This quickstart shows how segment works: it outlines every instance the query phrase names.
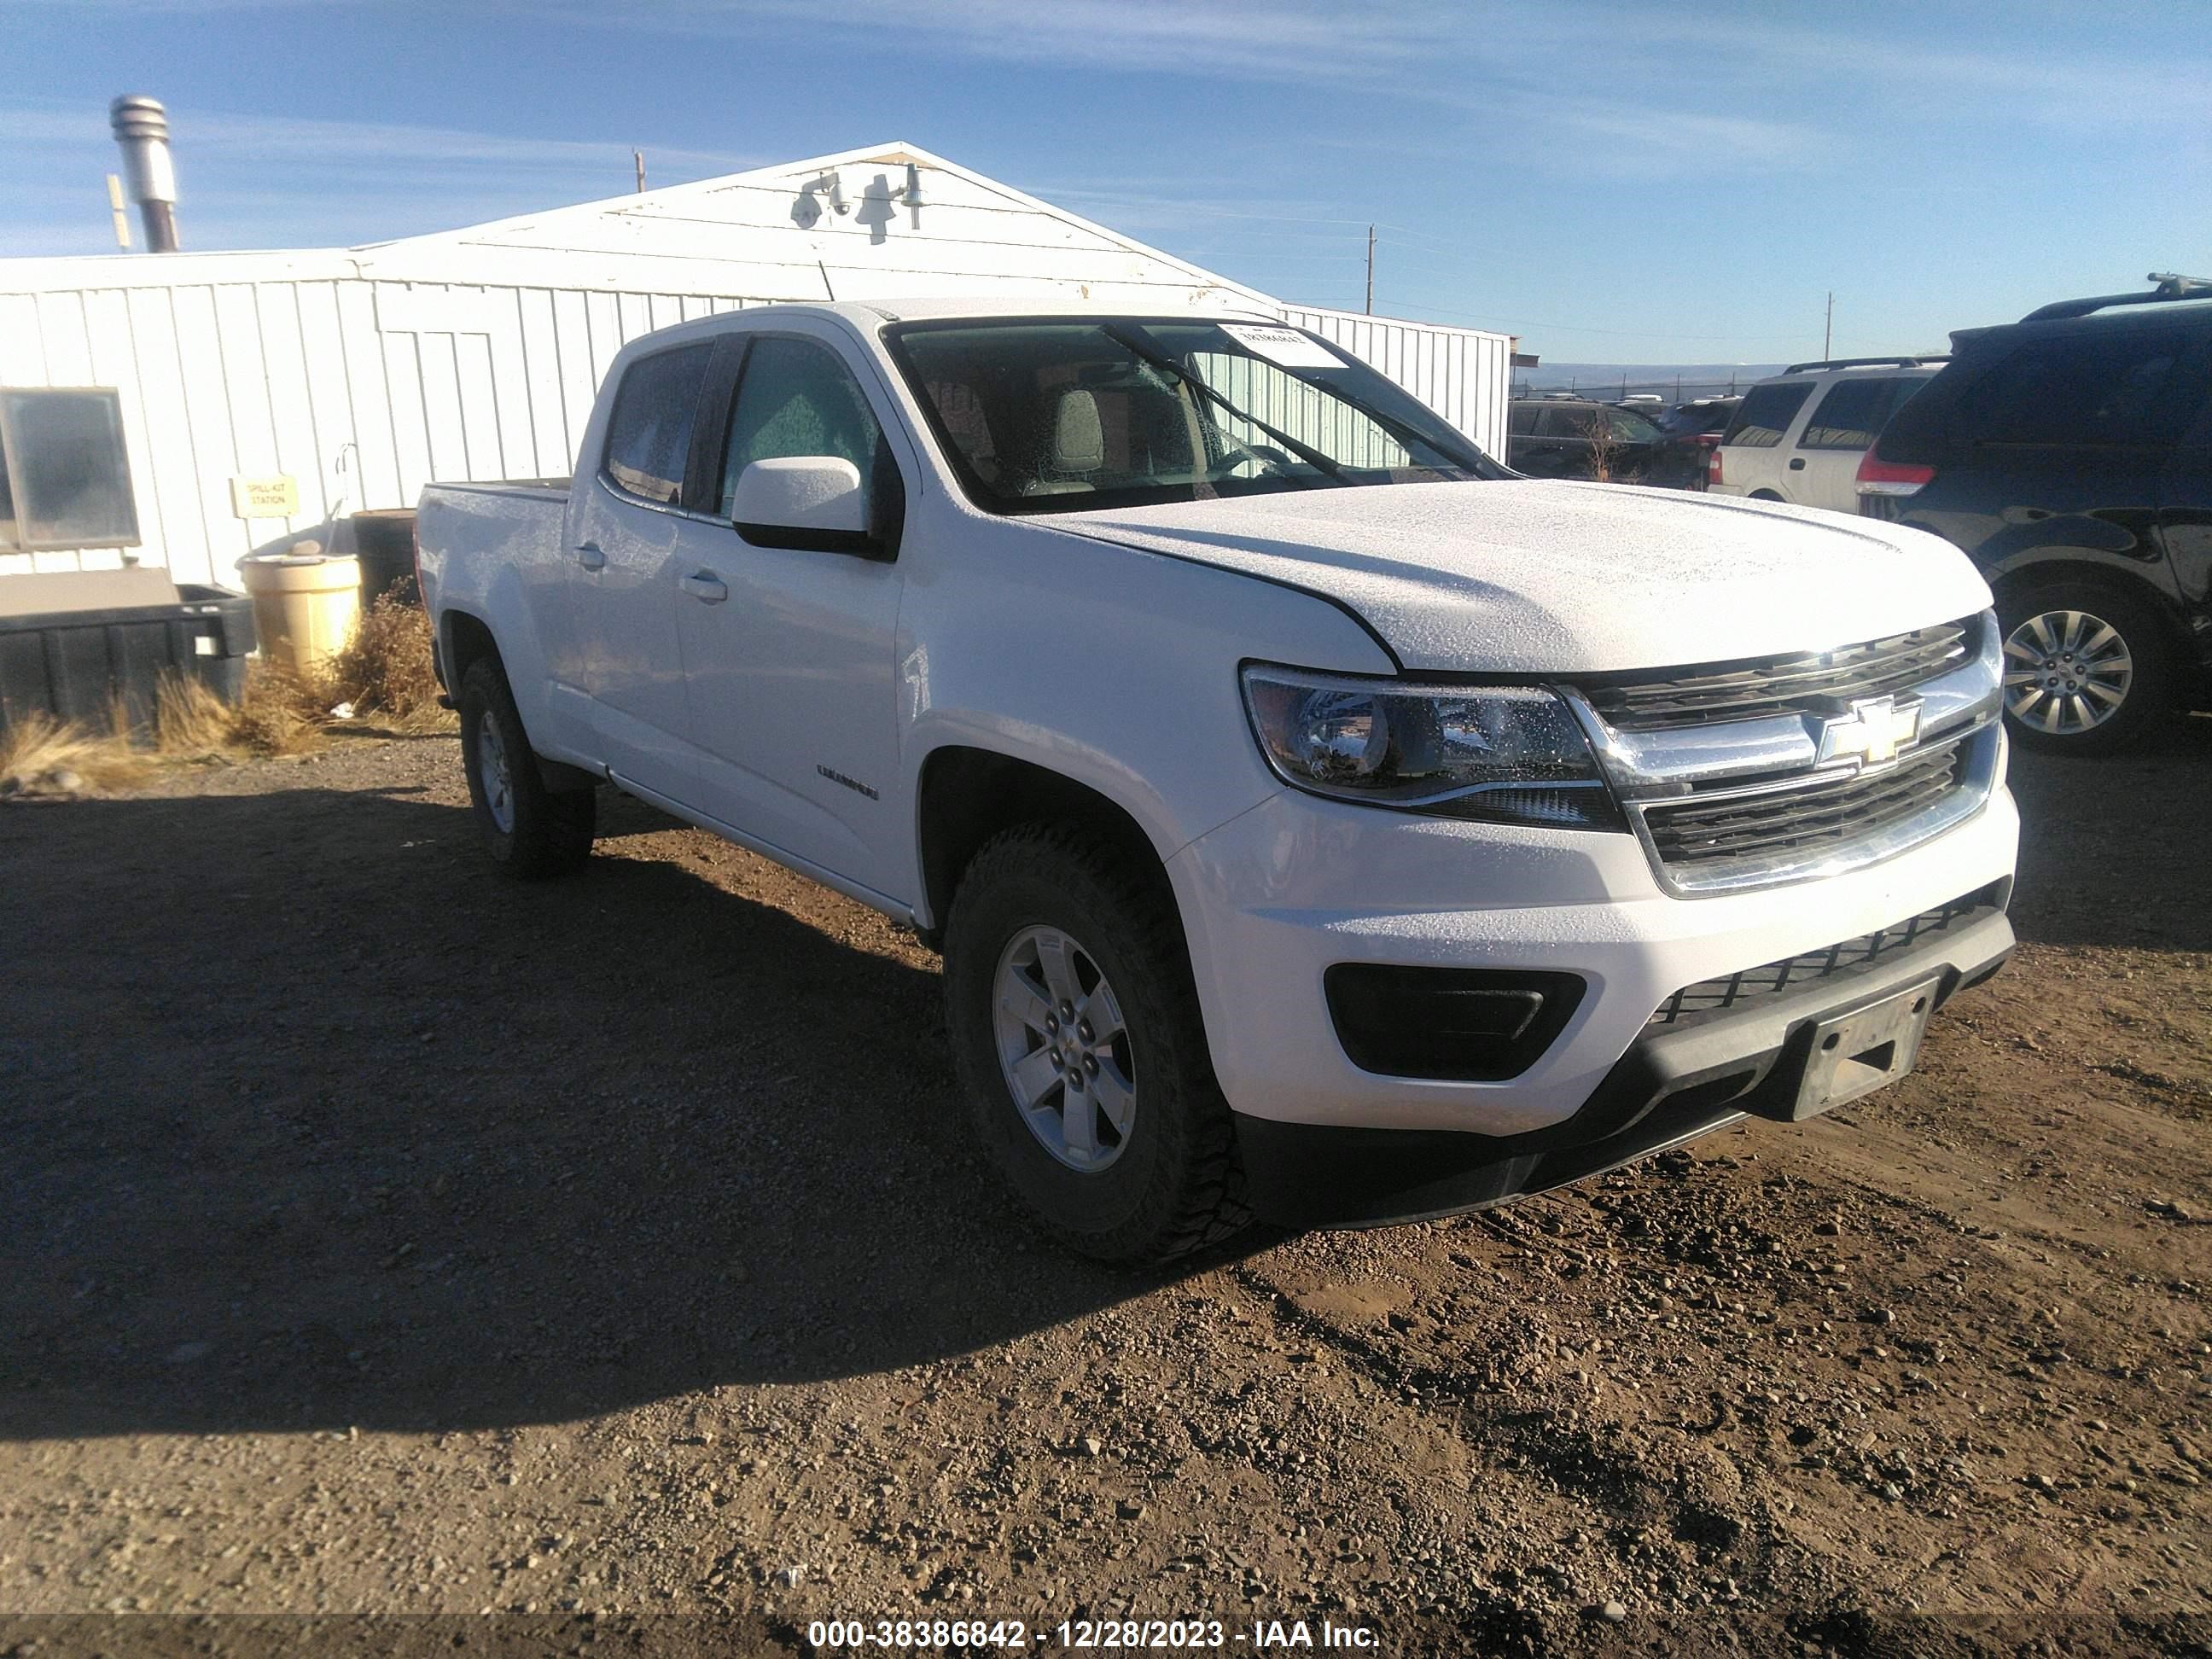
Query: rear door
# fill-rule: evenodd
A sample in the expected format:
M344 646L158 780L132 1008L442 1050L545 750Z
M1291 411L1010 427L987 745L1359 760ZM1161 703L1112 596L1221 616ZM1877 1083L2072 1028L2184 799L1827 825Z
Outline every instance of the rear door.
M1523 443L1524 462L1516 463L1516 468L1536 477L1573 478L1585 476L1590 444L1586 424L1591 415L1591 405L1564 402L1552 405L1538 406L1532 434Z
M856 368L834 332L792 327L732 337L744 349L726 422L713 445L715 505L688 548L678 612L689 684L689 729L703 813L782 853L876 894L905 900L891 855L908 809L897 762L896 630L902 580L896 556L907 485L885 435L890 397L870 366ZM830 551L756 526L741 532L730 520L737 478L752 461L808 455L837 456L855 465L871 496L872 549Z
M636 358L615 389L599 455L584 458L574 486L568 528L574 649L567 655L574 684L586 701L586 716L599 761L619 778L672 800L685 802L693 792L685 742L688 717L678 611L690 519L684 504L696 422L715 348L708 340Z
M1802 505L1856 514L1856 477L1859 463L1895 410L1933 375L1872 374L1842 377L1828 384L1807 416L1786 465L1785 497Z
M1814 386L1810 380L1784 380L1755 386L1744 398L1722 440L1720 493L1746 495L1762 493L1783 500L1783 444Z

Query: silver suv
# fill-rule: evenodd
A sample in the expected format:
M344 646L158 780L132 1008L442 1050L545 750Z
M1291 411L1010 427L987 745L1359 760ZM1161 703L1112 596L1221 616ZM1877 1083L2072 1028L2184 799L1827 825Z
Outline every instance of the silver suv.
M1947 357L1847 359L1797 364L1750 389L1710 459L1706 482L1709 493L1737 495L1853 514L1858 510L1856 476L1859 462L1895 410L1936 376Z

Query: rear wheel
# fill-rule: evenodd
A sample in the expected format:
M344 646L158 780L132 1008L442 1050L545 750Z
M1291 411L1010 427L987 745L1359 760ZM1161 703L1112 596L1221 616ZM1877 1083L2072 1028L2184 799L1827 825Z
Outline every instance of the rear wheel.
M949 1036L977 1136L1021 1198L1054 1234L1083 1254L1114 1262L1158 1261L1184 1254L1236 1231L1248 1219L1231 1112L1213 1079L1180 926L1159 881L1115 847L1073 829L1035 824L1008 831L979 851L962 878L946 926L945 981Z
M2008 726L2022 744L2053 753L2100 754L2130 749L2151 736L2171 713L2174 654L2169 633L2149 607L2118 586L2095 582L2062 582L2024 591L2000 607L2003 646L2003 694Z
M553 791L544 781L503 672L495 661L482 658L465 672L459 702L463 757L471 801L487 852L502 871L521 878L544 878L565 873L580 866L590 854L595 831L596 790Z

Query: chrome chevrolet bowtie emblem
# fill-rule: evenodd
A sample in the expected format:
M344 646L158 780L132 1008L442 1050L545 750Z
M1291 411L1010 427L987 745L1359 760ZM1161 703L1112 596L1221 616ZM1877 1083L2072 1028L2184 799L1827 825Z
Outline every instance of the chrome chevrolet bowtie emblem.
M1917 738L1921 706L1917 700L1900 705L1893 696L1886 696L1851 702L1850 714L1826 720L1820 729L1818 763L1855 757L1869 765L1893 761L1899 748L1911 744Z

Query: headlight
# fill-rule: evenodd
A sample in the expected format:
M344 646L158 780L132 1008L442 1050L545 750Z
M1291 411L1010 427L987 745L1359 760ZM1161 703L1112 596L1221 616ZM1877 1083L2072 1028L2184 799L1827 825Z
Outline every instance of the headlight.
M1278 775L1298 788L1332 798L1456 817L1545 826L1620 829L1623 824L1579 726L1559 698L1542 688L1421 686L1313 674L1251 665L1242 674L1246 705L1261 746Z

